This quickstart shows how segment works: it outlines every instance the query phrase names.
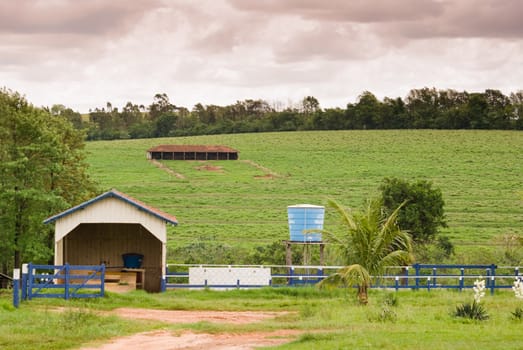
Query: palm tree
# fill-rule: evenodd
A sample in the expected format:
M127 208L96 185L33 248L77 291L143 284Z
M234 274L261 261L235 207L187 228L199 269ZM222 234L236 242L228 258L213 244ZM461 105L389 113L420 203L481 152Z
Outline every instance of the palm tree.
M377 278L383 273L386 266L396 266L408 264L413 261L412 248L412 240L409 234L398 227L396 221L400 209L404 203L399 206L388 218L382 209L382 202L378 200L370 200L363 212L354 212L343 207L333 200L329 200L329 206L335 209L340 215L346 230L337 234L323 230L325 241L335 244L340 257L346 266L320 283L320 287L345 285L346 286L358 285L358 299L361 304L368 304L368 290L373 278Z

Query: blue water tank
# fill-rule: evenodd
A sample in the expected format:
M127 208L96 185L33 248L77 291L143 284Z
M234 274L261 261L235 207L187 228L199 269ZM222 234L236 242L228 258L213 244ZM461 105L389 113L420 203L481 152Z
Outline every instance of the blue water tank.
M123 260L125 269L126 268L140 268L144 257L142 254L134 253L127 253L122 255Z
M325 208L323 206L319 206L307 204L300 204L298 205L288 206L288 219L290 234L290 241L303 242L322 242L322 237L321 233L304 233L304 231L314 229L319 230L323 229Z

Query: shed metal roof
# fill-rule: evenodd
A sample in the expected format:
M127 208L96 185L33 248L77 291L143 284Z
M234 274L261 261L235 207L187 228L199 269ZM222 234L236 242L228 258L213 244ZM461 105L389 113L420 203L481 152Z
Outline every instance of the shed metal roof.
M53 222L61 218L71 214L86 207L106 198L115 198L123 201L155 217L168 223L176 226L178 222L175 216L168 214L146 204L128 195L118 191L114 189L104 193L94 198L80 204L63 212L50 217L43 221L45 224Z
M149 149L148 152L208 152L229 153L237 153L238 151L227 146L217 145L160 145Z

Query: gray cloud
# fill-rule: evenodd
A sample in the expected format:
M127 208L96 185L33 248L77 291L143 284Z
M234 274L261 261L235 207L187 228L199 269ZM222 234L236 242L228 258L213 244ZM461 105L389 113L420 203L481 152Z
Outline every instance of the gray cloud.
M1 1L0 6L0 33L23 33L27 34L36 33L74 34L91 35L110 34L115 32L124 31L133 25L143 14L160 5L158 0L135 1L115 0L108 1L100 0L79 1L71 0L60 1L30 0L19 0L15 1Z
M82 65L102 57L110 44L124 38L145 15L163 6L158 0L135 1L115 0L109 1L99 0L80 1L72 0L20 0L16 1L0 1L0 64L2 71L9 69L9 74L30 77L35 80L56 79L60 76L72 76L81 77Z
M130 101L147 104L156 92L167 92L176 104L190 106L195 102L222 104L245 98L265 98L269 100L299 99L304 94L317 96L324 106L334 103L341 107L352 97L367 89L379 95L400 96L411 88L423 86L450 87L457 89L512 88L523 80L519 67L523 64L523 29L518 17L523 6L519 0L262 0L147 0L143 1L115 0L0 0L0 81L6 86L20 89L39 104L64 103L85 111L109 101L116 105Z
M307 19L325 21L362 22L368 23L381 22L413 20L420 20L440 14L443 10L443 6L439 1L429 0L397 0L393 1L385 0L331 0L327 1L307 0L289 0L285 1L277 0L252 1L236 0L228 0L232 5L239 10L252 12L264 13L272 15L296 15Z
M521 38L523 34L523 22L520 17L523 12L523 3L519 0L397 0L393 1L385 0L356 0L352 1L338 0L332 0L323 2L312 0L290 0L286 1L270 0L252 2L241 0L229 0L230 4L240 11L276 16L298 16L307 20L323 22L365 23L370 25L369 30L383 28L379 33L385 37L389 34L399 35L409 38L454 37L482 37Z
M381 34L402 37L410 39L453 38L493 38L522 40L523 36L523 23L520 15L523 11L523 3L518 0L497 1L493 0L463 0L459 1L445 1L445 10L440 16L429 18L423 21L400 22L381 26Z
M275 54L279 62L305 61L311 59L336 60L356 60L369 58L376 54L380 49L375 45L375 38L360 30L359 26L327 23L322 23L309 30L297 32L282 43L279 47L275 48Z

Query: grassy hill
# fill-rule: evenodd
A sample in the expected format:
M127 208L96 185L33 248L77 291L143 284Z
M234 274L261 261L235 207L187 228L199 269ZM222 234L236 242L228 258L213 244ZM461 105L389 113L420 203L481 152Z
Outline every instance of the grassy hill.
M105 189L115 188L178 217L179 226L169 229L169 248L182 246L196 240L203 242L220 242L224 244L249 248L288 238L286 206L303 203L325 205L329 197L351 207L360 208L364 200L378 194L378 188L384 177L396 177L409 180L427 179L443 192L449 228L444 231L460 251L476 251L481 255L482 247L494 247L502 242L502 235L523 235L523 133L506 131L458 131L405 130L401 131L332 131L242 134L174 138L94 142L87 143L91 175ZM146 149L160 144L222 144L240 150L240 161L163 161L163 169L146 160ZM337 218L328 210L325 225L326 229L336 229Z

